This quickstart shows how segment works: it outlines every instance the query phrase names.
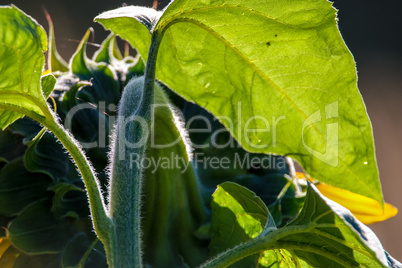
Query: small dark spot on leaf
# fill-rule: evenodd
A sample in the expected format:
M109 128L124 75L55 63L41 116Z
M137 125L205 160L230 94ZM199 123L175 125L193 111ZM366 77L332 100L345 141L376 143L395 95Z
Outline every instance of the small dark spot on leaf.
M279 35L275 34L275 38L276 37Z
M266 43L268 47L269 46L271 45L271 42L268 42Z

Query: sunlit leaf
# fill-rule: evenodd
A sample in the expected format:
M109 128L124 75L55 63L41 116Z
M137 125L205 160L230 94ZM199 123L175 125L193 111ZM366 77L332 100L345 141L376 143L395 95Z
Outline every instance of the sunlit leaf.
M243 250L247 251L249 255L261 253L259 267L356 267L401 267L401 264L389 256L374 233L366 226L360 222L345 208L320 194L314 185L309 184L305 203L298 217L284 227L262 234L253 240L247 241L219 257L224 258ZM226 220L232 221L227 215Z
M87 57L86 52L86 45L92 29L88 29L80 42L78 47L76 51L70 60L70 67L72 72L76 74L78 74L82 76L86 76L90 75L90 68L87 64L91 62L90 61Z
M322 196L314 185L309 185L305 204L299 216L285 227L290 232L278 240L279 244L283 244L283 248L291 252L294 258L299 258L316 267L340 267L360 265L364 267L380 267L388 265L389 259L379 240L373 232L366 226L357 220L349 211L338 204Z
M50 74L43 75L41 79L42 89L44 93L46 99L50 96L53 90L56 83L56 79L53 75L49 73Z
M224 251L258 236L263 230L267 221L269 212L262 200L252 192L246 188L234 183L226 182L219 185L213 195L213 200L211 204L212 212L212 217L210 231L212 238L209 248L212 256ZM250 267L255 266L259 258L259 254L246 258L232 267ZM271 221L271 231L276 229L275 224Z
M14 6L1 6L0 9L0 41L1 44L0 49L0 111L0 129L3 129L20 117L27 115L40 121L49 116L48 107L41 89L40 78L42 74L44 63L44 52L47 48L46 34L42 27L37 24L38 23Z
M105 12L95 18L95 21L100 22L105 28L110 29L124 39L129 41L132 46L137 49L141 56L146 60L148 55L148 50L151 43L151 36L150 32L158 20L162 13L151 8L128 6ZM128 24L131 27L127 28Z
M156 77L183 97L204 107L218 117L245 149L252 152L273 153L290 156L297 160L310 175L322 181L383 202L373 144L372 129L363 102L356 85L357 79L354 60L339 34L336 21L336 11L327 0L282 1L277 0L268 2L227 0L211 1L188 0L171 2L151 31L162 37L157 60ZM144 17L152 11L134 7L126 7L98 15L96 20L135 46L143 58L147 59L151 35L138 16L142 12Z

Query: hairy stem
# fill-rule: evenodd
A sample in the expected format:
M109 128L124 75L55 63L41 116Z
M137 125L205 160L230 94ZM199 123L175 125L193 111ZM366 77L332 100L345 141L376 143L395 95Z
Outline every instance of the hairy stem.
M160 43L162 39L162 35L161 35L156 32L154 32L152 36L151 44L146 65L144 78L145 76L144 84L143 97L147 95L148 94L154 94L155 76L156 72L156 68L157 56Z
M86 187L86 191L88 196L92 220L95 231L99 239L104 244L106 251L109 238L109 231L111 222L107 214L103 198L101 192L101 188L91 164L80 147L78 142L58 123L56 119L52 116L52 118L48 118L42 123L57 137L67 150L73 159L80 172Z
M262 250L256 249L261 243L262 238L255 238L257 239L250 240L244 243L226 251L220 254L214 258L201 265L200 268L220 268L227 267L232 264L244 258Z
M111 254L108 258L109 266L118 268L142 267L141 224L141 204L142 182L143 170L132 161L134 156L136 159L145 157L146 146L149 135L149 128L151 125L151 107L154 101L155 73L157 52L160 41L157 34L154 34L152 40L145 72L145 78L136 78L129 82L124 90L119 108L118 119L112 149L111 156L110 179L110 216L113 221L113 227L111 231L111 244L112 250Z
M279 249L285 249L289 251L299 250L312 253L323 256L339 264L344 267L352 267L352 264L340 256L332 253L319 246L313 245L307 241L304 243L296 243L282 239L288 236L296 235L302 233L308 233L312 231L312 227L308 225L304 225L300 226L288 226L271 232L264 236L255 238L226 251L222 253L201 265L199 268L220 268L227 267L244 258L254 254L268 250Z

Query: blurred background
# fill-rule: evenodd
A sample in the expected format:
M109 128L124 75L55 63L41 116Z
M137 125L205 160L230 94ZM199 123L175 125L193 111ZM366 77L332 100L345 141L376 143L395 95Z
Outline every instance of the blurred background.
M373 125L377 157L385 200L398 207L401 211L397 216L386 221L370 226L381 240L386 250L395 258L402 262L402 182L400 168L402 169L402 107L401 103L402 99L402 18L400 12L402 5L401 0L385 0L380 2L372 0L335 0L334 5L339 11L339 27L346 43L354 55L358 70L360 91L366 103L367 109ZM47 29L47 24L43 10L44 7L50 14L54 23L56 35L57 48L64 59L68 60L75 50L78 44L88 27L93 27L95 31L94 43L99 43L108 35L100 25L93 23L93 18L104 11L126 5L137 5L152 6L153 0L132 1L80 0L17 0L12 3L34 18ZM158 9L162 9L169 1L159 0ZM11 4L1 0L0 4Z

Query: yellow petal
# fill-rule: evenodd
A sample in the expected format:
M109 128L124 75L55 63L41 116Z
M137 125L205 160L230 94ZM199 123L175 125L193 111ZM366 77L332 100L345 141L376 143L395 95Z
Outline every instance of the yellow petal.
M353 215L360 221L365 224L371 224L383 221L390 218L394 216L398 213L398 209L390 204L388 203L384 203L384 209L382 209L380 204L375 200L368 197L357 194L346 190L322 183L316 183L315 185L321 193L326 197L336 202L341 205L350 210ZM303 179L308 180L314 182L313 178L306 177L302 172L297 172L295 176L299 179Z
M4 237L0 238L0 250L1 268L13 268L16 261L19 256L20 256L21 252L12 246L10 241L7 237Z
M4 238L0 238L0 258L9 247L11 244L9 240L7 238L3 237Z
M317 183L316 186L321 193L328 198L338 203L351 211L352 214L360 221L365 224L371 224L383 221L397 215L398 209L388 203L384 203L384 209L382 209L380 204L375 200L368 197L364 196L339 188L322 183Z

